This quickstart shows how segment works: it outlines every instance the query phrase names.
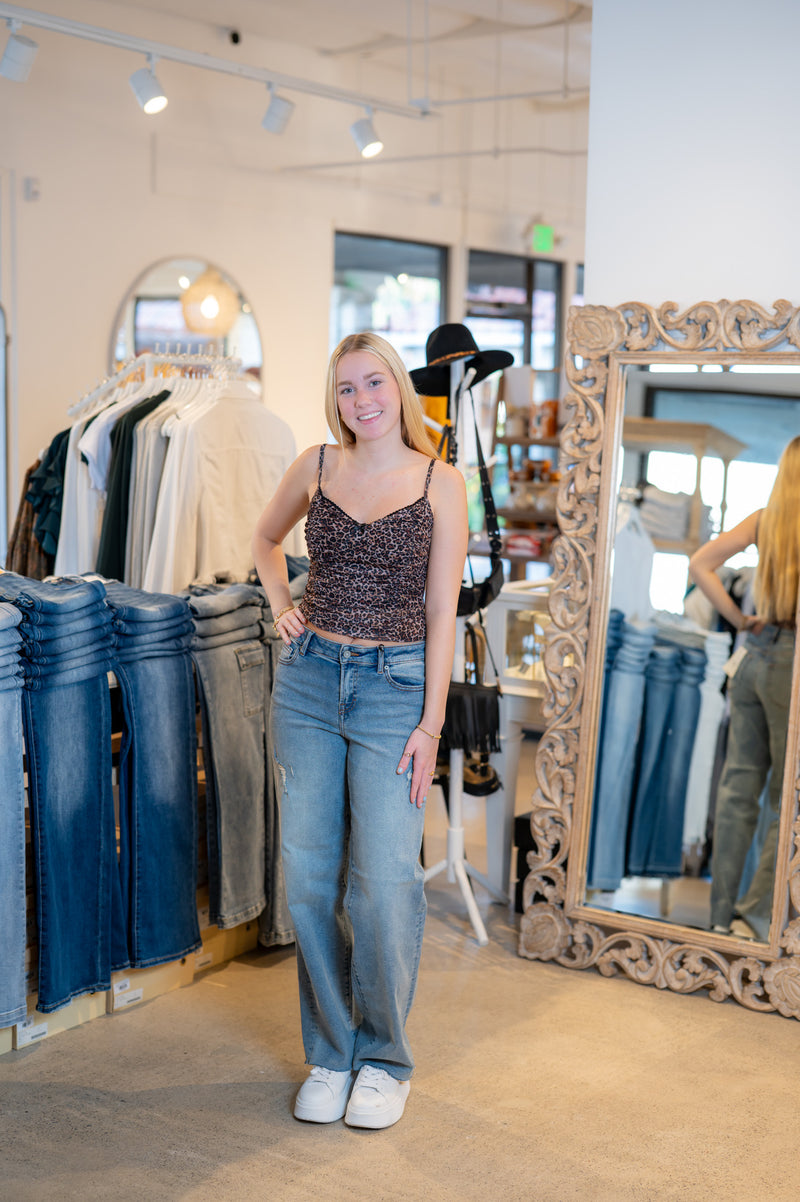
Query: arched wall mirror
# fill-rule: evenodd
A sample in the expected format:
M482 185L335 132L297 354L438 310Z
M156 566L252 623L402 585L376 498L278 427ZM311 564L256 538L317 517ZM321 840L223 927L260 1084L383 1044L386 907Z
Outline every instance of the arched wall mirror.
M230 275L205 259L187 257L163 260L147 268L132 285L122 302L114 321L109 356L109 370L113 372L129 359L147 351L167 350L196 354L213 349L215 353L233 355L241 360L244 371L260 379L262 362L262 349L257 325L250 304Z
M715 612L688 580L688 556L698 545L767 503L781 449L800 431L800 310L780 300L771 312L750 301L697 304L681 313L674 304L571 308L568 328L569 421L563 432L551 610L554 630L544 656L550 694L544 711L549 724L537 749L537 780L519 949L522 956L588 969L683 993L704 991L715 1001L733 998L749 1008L800 1018L800 821L798 817L798 676L794 629L787 630L787 708L782 781L774 767L764 786L736 893L748 919L716 931L710 909L713 820L724 756L733 634L718 627ZM756 560L752 549L719 569L733 595L747 598Z

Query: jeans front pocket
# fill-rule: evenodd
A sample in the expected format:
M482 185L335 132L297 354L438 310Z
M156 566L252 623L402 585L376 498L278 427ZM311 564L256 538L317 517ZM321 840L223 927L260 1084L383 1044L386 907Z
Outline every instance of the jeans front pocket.
M293 663L299 654L301 643L299 639L292 639L289 645L283 644L279 654L278 662L283 665L289 665Z
M242 692L243 712L246 717L254 716L264 709L265 699L265 684L264 675L266 656L263 644L253 642L236 648L236 656L239 667L239 675Z
M393 687L402 691L424 691L425 679L425 663L423 654L414 653L412 654L399 654L387 656L384 666L384 676Z

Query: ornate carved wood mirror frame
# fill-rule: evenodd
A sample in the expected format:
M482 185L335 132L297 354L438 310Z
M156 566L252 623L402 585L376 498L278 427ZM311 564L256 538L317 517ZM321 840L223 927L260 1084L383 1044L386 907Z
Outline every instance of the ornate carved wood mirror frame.
M749 1009L800 1018L800 844L798 738L798 656L795 663L779 832L775 897L769 942L762 943L650 918L598 909L585 900L586 868L609 590L609 561L616 504L616 477L622 425L626 364L800 364L800 310L781 299L771 313L752 301L698 303L682 312L670 301L657 308L638 302L612 308L590 306L570 308L566 370L570 391L565 401L570 417L562 435L558 509L561 534L554 545L554 568L550 606L554 630L544 656L548 687L545 715L549 724L539 743L536 760L537 782L531 821L534 850L529 853L519 943L519 955L579 969L595 966L605 977L622 974L639 983L682 993L704 991L716 1002L731 997Z

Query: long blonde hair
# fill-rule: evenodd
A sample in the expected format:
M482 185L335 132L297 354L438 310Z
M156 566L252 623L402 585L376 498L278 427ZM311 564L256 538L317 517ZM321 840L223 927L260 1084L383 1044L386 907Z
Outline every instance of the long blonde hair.
M401 402L401 433L404 444L430 457L435 451L435 444L424 423L422 406L407 370L395 348L383 338L373 332L363 332L346 336L332 353L328 368L325 397L325 414L328 425L336 440L343 449L354 446L356 441L355 435L341 420L337 397L337 370L339 362L347 353L365 351L375 356L383 363L398 385Z
M765 621L775 624L794 624L798 599L798 583L800 579L800 435L787 444L780 458L777 475L767 504L760 516L758 528L758 547L759 555L754 584L756 611Z

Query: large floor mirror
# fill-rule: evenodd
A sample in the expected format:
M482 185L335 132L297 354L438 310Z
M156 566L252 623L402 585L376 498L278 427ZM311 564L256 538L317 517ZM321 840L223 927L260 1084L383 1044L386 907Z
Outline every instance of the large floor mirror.
M519 954L616 975L683 993L704 991L716 1001L732 997L749 1008L800 1018L800 822L798 818L798 695L794 627L789 621L775 637L785 665L772 766L760 780L738 845L733 920L719 921L724 816L732 766L743 742L729 737L737 693L733 683L746 638L727 625L689 578L689 557L699 546L767 504L783 449L800 431L800 310L781 300L769 312L751 301L697 304L681 313L674 304L572 308L568 328L569 421L564 431L551 609L554 631L545 654L548 726L537 750L537 788L531 822L535 849L529 853ZM757 553L751 546L717 569L727 591L747 613L752 601Z

